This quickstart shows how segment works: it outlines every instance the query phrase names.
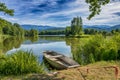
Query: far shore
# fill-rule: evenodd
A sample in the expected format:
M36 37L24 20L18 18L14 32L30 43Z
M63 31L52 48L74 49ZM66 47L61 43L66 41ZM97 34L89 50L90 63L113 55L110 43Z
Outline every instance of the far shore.
M52 36L50 37L55 36L60 36L64 37L66 35L38 35L41 36Z

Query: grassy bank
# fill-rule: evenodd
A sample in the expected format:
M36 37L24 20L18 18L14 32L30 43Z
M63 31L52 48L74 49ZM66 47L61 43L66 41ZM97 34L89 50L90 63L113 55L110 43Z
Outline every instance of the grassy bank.
M45 74L47 75L43 74L30 74L18 76L2 76L1 79L4 80L10 79L19 80L116 80L115 69L113 68L108 68L111 66L116 66L119 70L120 66L120 61L108 61L110 62L106 61L108 62L104 61L100 61L102 62L98 62L87 65L86 66L82 66L77 68L67 69L68 70L54 71L58 73L56 74ZM118 79L120 76L120 75L118 75ZM90 69L89 70L89 71L86 70ZM105 67L107 68L104 68Z
M5 55L0 55L0 75L21 75L31 73L44 73L43 67L42 67L38 61L36 56L34 56L32 52L28 52L18 51L16 52L11 54Z
M86 42L82 42L82 40L79 46L78 44L74 51L73 56L74 60L75 60L80 64L86 65L87 64L96 62L104 60L106 61L113 60L120 60L120 36L119 34L117 35L107 37L101 36L103 35L98 35L92 36L89 38L87 38L89 39L84 41ZM84 45L81 45L82 44Z

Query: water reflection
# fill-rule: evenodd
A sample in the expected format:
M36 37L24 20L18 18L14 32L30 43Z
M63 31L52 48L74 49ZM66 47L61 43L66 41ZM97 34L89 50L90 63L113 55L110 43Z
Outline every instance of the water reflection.
M46 50L52 50L58 52L67 56L69 57L73 56L71 55L71 51L70 46L66 45L65 38L66 37L47 37L41 36L43 37L33 38L22 38L24 39L20 38L10 38L6 39L3 41L3 45L2 49L4 52L5 53L10 54L16 51L17 50L29 51L32 50L35 55L39 56L39 61L42 61L43 56L42 52Z
M1 49L1 53L5 53L10 50L14 48L19 48L24 39L24 38L15 37L12 37L4 39L2 43L0 45Z
M27 40L31 40L29 41L33 42L38 40L38 38L34 38L33 36L33 38L29 38L19 37L11 37L4 39L0 44L0 51L1 53L5 53L10 50L17 48L19 48L24 41Z
M42 52L46 50L52 50L60 53L65 55L66 56L71 57L75 60L81 64L83 64L87 62L85 61L89 59L89 55L84 55L80 53L79 53L81 46L83 43L84 39L82 38L66 38L61 36L59 37L60 36L56 37L58 36L51 37L53 36L48 37L50 36L44 37L46 36L40 36L42 37L25 38L13 37L5 39L1 44L0 42L0 46L1 50L0 48L1 52L0 50L1 53L5 53L9 54L15 52L17 50L29 51L32 50L35 55L39 56L39 61L42 61L43 60L43 56ZM84 57L85 56L87 57ZM87 59L84 59L85 58Z
M84 39L86 38L66 38L65 41L66 39L66 44L69 45L70 45L71 49L72 56L74 60L78 62L80 64L85 64L84 60L82 59L84 58L83 54L82 54L79 52L81 48L81 47L84 43Z
M48 36L44 37L46 36L41 36L41 37L25 38L13 37L5 39L1 42L0 43L0 53L5 53L9 54L15 52L17 50L29 51L32 50L34 54L38 56L39 57L39 61L42 62L43 60L43 56L42 52L46 50L52 50L60 53L66 56L71 57L80 64L83 65L88 64L95 61L99 61L102 60L100 56L102 56L105 54L97 53L95 54L89 53L89 50L91 50L94 48L91 49L91 48L85 52L82 47L85 43L86 41L87 43L86 38L67 38L60 36L61 37L53 36L55 37L50 36L50 37ZM110 58L111 55L106 55ZM111 52L114 54L112 50ZM102 49L101 51L103 51Z

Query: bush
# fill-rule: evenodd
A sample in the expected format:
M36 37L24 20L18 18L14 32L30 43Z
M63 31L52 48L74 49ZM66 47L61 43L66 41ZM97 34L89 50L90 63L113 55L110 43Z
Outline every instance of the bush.
M79 48L75 51L77 52L73 54L74 59L80 63L81 64L85 64L92 63L97 61L106 60L106 61L111 60L120 60L120 35L116 35L109 37L105 38L104 36L100 35L94 35L96 36L92 36L84 45L77 47Z
M4 56L1 56L0 59L1 59L0 62L0 74L7 75L16 75L20 74L35 73L43 73L43 71L44 73L43 68L38 61L36 56L34 56L32 52L17 51L17 52Z

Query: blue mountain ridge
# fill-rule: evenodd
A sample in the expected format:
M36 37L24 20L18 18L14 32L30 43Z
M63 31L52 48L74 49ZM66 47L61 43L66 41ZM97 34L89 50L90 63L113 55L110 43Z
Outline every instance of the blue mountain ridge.
M49 26L37 25L21 25L22 28L26 30L28 30L35 29L40 31L45 30L64 30L66 28L59 27Z
M49 26L45 25L47 26L39 25L21 25L22 28L26 30L28 30L35 29L40 31L45 30L65 30L65 27L59 27ZM89 29L102 30L109 31L117 29L120 29L120 25L108 26L110 25L84 25L83 28L85 29Z

